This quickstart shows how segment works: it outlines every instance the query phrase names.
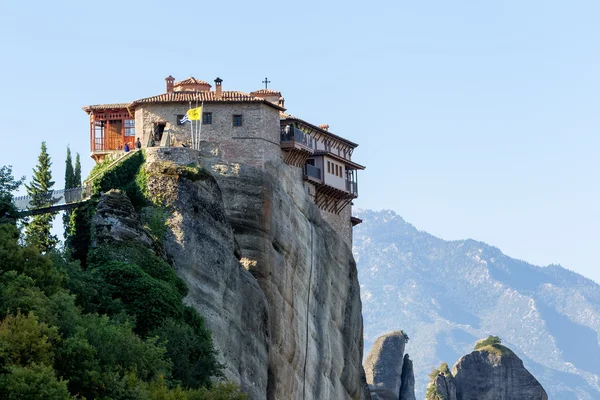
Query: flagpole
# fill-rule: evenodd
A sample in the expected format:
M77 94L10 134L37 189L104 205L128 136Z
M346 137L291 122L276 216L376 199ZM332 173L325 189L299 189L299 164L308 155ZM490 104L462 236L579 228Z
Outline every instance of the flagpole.
M199 150L199 143L198 124L196 126L196 132L195 145L194 149ZM198 92L196 92L196 111L198 107ZM200 130L201 128L201 123L202 121L200 119ZM201 113L200 114L200 118L202 118Z
M190 127L191 141L192 149L194 145L193 128L193 121L190 121ZM187 111L191 110L191 100L189 103L189 110ZM186 114L187 116L187 113Z
M200 150L200 144L201 136L203 121L203 115L204 111L203 104L203 100L201 104L201 109L202 111L200 117L200 124L198 138L198 150Z

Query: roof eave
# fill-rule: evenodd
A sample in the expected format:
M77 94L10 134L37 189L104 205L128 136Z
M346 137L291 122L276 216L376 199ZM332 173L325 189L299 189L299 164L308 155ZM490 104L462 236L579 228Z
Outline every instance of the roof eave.
M310 128L327 135L329 135L349 145L354 148L358 147L359 145L349 140L332 133L297 117L291 116L289 116L284 118L283 117L282 121L296 121L302 123L306 125Z

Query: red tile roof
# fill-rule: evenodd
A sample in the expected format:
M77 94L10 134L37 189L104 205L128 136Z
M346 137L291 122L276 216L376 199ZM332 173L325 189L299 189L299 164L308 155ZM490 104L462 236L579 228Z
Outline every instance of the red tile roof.
M208 82L200 80L197 79L193 77L190 77L188 78L174 83L174 86L183 85L195 84L206 85L211 86Z
M131 106L133 104L129 103L118 103L114 104L105 104L91 105L82 107L84 111L89 112L94 110L109 109L123 109Z
M240 102L263 103L279 110L283 112L284 108L259 97L255 97L239 91L223 91L221 96L217 97L215 92L197 92L184 91L180 92L164 93L159 95L137 100L132 103L133 105L153 103L172 103L196 101L201 102L212 102L216 103L223 102Z
M259 89L261 90L257 90L250 93L252 95L258 94L277 95L281 96L281 93L278 91L273 90L269 89Z
M303 124L312 129L339 140L349 145L354 148L358 146L358 144L339 136L321 128L301 119L285 113L281 111L280 116L280 121L290 120L299 122Z

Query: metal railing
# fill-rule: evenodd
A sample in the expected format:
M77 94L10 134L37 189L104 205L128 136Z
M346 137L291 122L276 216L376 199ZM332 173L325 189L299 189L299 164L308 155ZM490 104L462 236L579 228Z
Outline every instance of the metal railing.
M33 198L27 195L23 196L14 197L13 202L18 211L24 211L37 208L44 208L79 202L90 196L87 189L83 187L78 187L78 188L54 190L46 193L38 199L42 207L31 205Z
M346 180L346 190L350 193L356 196L358 196L358 186L356 181L348 180Z
M314 141L312 136L295 127L292 125L287 125L281 128L280 134L280 138L281 142L294 141L302 144L310 148L314 148Z
M322 176L321 169L307 163L304 167L304 174L305 176L314 178L320 181L322 181Z

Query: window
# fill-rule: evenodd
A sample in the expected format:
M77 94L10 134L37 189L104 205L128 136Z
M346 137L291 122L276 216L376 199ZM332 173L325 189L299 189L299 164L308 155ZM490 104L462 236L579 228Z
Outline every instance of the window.
M339 167L336 163L335 168L335 175L338 176L339 176Z
M207 125L212 124L212 112L204 112L202 118L202 123L203 125ZM241 126L241 122L240 120L240 124Z
M242 115L233 115L233 125L234 127L238 127L242 126Z
M181 121L184 117L186 115L177 115L176 117L177 125L184 125L185 121L183 124Z
M125 136L135 136L135 120L131 119L127 119L124 121L125 131Z
M330 173L331 173L331 164L328 160L327 162L327 172Z

